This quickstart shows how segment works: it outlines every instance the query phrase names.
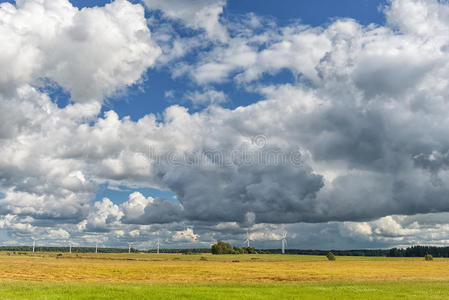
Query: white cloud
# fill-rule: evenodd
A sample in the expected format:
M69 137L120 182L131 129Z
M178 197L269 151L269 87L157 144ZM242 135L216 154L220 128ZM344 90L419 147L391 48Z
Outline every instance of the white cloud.
M228 99L225 93L221 91L217 91L212 89L207 89L203 91L199 91L189 92L186 94L186 98L192 102L195 106L210 105L214 105L226 102Z
M342 235L345 236L363 236L370 237L372 233L372 229L370 225L366 222L357 223L353 222L344 222L342 228L341 227Z
M145 5L150 9L156 10L158 9L162 11L167 17L181 20L185 25L194 29L201 29L205 30L209 38L225 41L227 40L228 36L226 29L220 22L220 16L223 12L223 8L226 3L224 0L196 0L192 1L174 0L144 0Z
M192 228L186 228L185 230L181 231L177 231L173 236L173 241L178 242L188 242L192 243L197 241L199 237L200 236L194 233Z
M398 28L402 32L406 34L417 35L425 37L432 36L435 38L445 37L449 28L449 23L448 19L449 15L449 9L446 2L442 1L428 0L392 0L389 6L384 10L389 24Z
M333 28L338 25L334 25L326 31L301 26L283 28L279 34L274 30L255 35L252 31L247 37L238 36L232 39L225 45L215 48L207 54L194 66L189 70L192 77L200 84L206 84L216 82L223 82L229 79L229 76L233 76L237 82L250 82L258 79L264 74L275 74L284 69L290 69L296 77L302 74L316 83L319 79L316 66L327 52L331 50L331 36Z
M41 237L42 240L42 238L55 239L69 239L70 237L70 235L66 230L62 229L50 229L47 236L45 237Z
M17 7L5 2L0 5L0 44L3 45L0 55L0 66L4 71L0 77L0 92L8 94L14 93L15 88L26 83L40 84L38 80L45 79L52 80L70 92L73 101L83 101L100 100L105 95L110 95L118 89L124 88L136 82L147 68L153 65L161 50L151 39L150 32L146 25L143 7L139 5L134 5L124 0L117 0L103 7L86 8L81 10L76 9L66 0L28 0L17 2Z
M103 198L102 202L95 202L93 206L86 219L85 230L90 231L102 232L103 231L109 231L110 229L120 225L120 220L123 215L123 213L118 206L114 204L111 200L107 198Z
M123 211L125 218L125 219L136 220L137 220L142 217L145 213L145 208L150 204L154 202L154 200L151 196L147 198L138 192L135 192L131 194L130 193L128 201L124 202L121 206L121 210Z

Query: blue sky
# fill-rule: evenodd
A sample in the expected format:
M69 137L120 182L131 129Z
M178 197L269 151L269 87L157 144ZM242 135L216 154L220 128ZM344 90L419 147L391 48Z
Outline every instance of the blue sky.
M380 10L387 2L384 0L343 0L339 1L325 0L307 1L309 0L284 0L280 1L272 0L268 0L261 2L256 2L252 0L229 0L222 16L226 17L230 14L240 14L253 13L263 16L275 17L280 23L297 22L299 19L302 23L317 26L327 23L333 18L353 18L360 21L363 24L376 23L381 24L385 22L384 17ZM104 1L94 0L90 1L78 0L72 0L73 5L80 8L86 7L101 6L112 1ZM134 0L133 3L139 3Z
M319 26L327 23L334 18L352 18L357 20L362 24L376 23L381 24L384 22L384 16L378 9L385 5L385 1L373 0L362 0L358 1L352 0L344 0L340 1L324 0L311 1L303 0L282 0L284 1L269 0L261 2L255 5L254 1L246 0L241 1L235 0L229 1L225 12L240 14L252 12L259 15L270 16L275 17L280 23L295 22L299 20L303 23L313 26Z

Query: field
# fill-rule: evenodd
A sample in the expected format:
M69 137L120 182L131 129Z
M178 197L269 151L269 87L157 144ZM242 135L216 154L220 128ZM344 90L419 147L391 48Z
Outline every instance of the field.
M338 257L336 261L327 261L326 257L318 256L278 255L233 255L213 256L209 254L197 255L155 254L76 254L38 253L16 254L2 252L0 256L0 299L109 299L113 298L150 299L338 299L449 299L449 259L436 259L427 262L422 258L342 257Z

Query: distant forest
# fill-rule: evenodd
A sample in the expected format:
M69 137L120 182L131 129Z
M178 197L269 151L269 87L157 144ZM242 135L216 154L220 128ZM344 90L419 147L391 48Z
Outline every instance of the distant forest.
M427 254L429 254L433 256L434 257L449 257L449 247L422 246L415 246L404 249L393 248L389 250L388 256L393 257L422 257Z
M368 250L364 249L360 250L330 250L330 251L337 256L373 256L396 257L423 257L427 254L430 254L434 257L449 257L449 247L419 246L414 246L403 249L397 248L388 249ZM185 254L206 253L211 252L211 248L195 248L191 249L160 249L160 253L176 253ZM286 254L317 255L327 255L329 250L312 250L286 249ZM32 246L0 246L0 251L5 251L28 252L32 251ZM42 247L35 247L35 252L69 252L69 247ZM129 248L102 248L98 247L98 253L127 253ZM95 247L72 247L72 253L91 253L95 252ZM281 254L281 249L256 249L257 253L272 254ZM131 252L135 253L139 252L150 253L155 253L156 249L148 250L140 250L131 248Z
M404 249L398 248L387 249L369 250L364 249L360 250L330 250L334 255L339 256L373 256L396 257L424 257L427 253L435 257L449 257L449 247L420 246L413 246ZM330 251L318 250L305 250L287 249L285 253L290 254L315 255L326 255ZM266 249L271 253L281 253L281 249Z
M162 253L179 253L183 254L198 253L206 253L212 251L208 248L182 249L163 249L161 248L159 252ZM32 251L32 246L0 246L0 251L19 252L28 252ZM69 252L69 247L56 247L36 246L35 249L36 252ZM127 248L103 248L98 247L98 253L128 253L129 249ZM72 246L71 250L73 254L74 253L95 253L95 247L80 247ZM144 250L139 250L131 247L130 252L135 253L156 253L156 249Z

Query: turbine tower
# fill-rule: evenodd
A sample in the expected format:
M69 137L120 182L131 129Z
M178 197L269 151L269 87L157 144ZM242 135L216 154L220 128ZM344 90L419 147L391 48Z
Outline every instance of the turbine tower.
M132 243L129 242L128 245L128 252L130 255L131 251L131 247Z
M72 243L73 242L69 241L69 253L72 253Z
M283 232L281 241L282 253L283 254L285 254L285 246L287 245L287 241L286 236L287 236L287 232Z
M36 241L33 237L33 243L32 252L35 253L35 247Z
M158 238L156 242L157 254L161 253L160 252L160 239Z
M248 229L247 231L246 238L244 242L246 243L248 248L250 247L250 235Z
M98 253L98 241L96 241L95 252L96 253Z

